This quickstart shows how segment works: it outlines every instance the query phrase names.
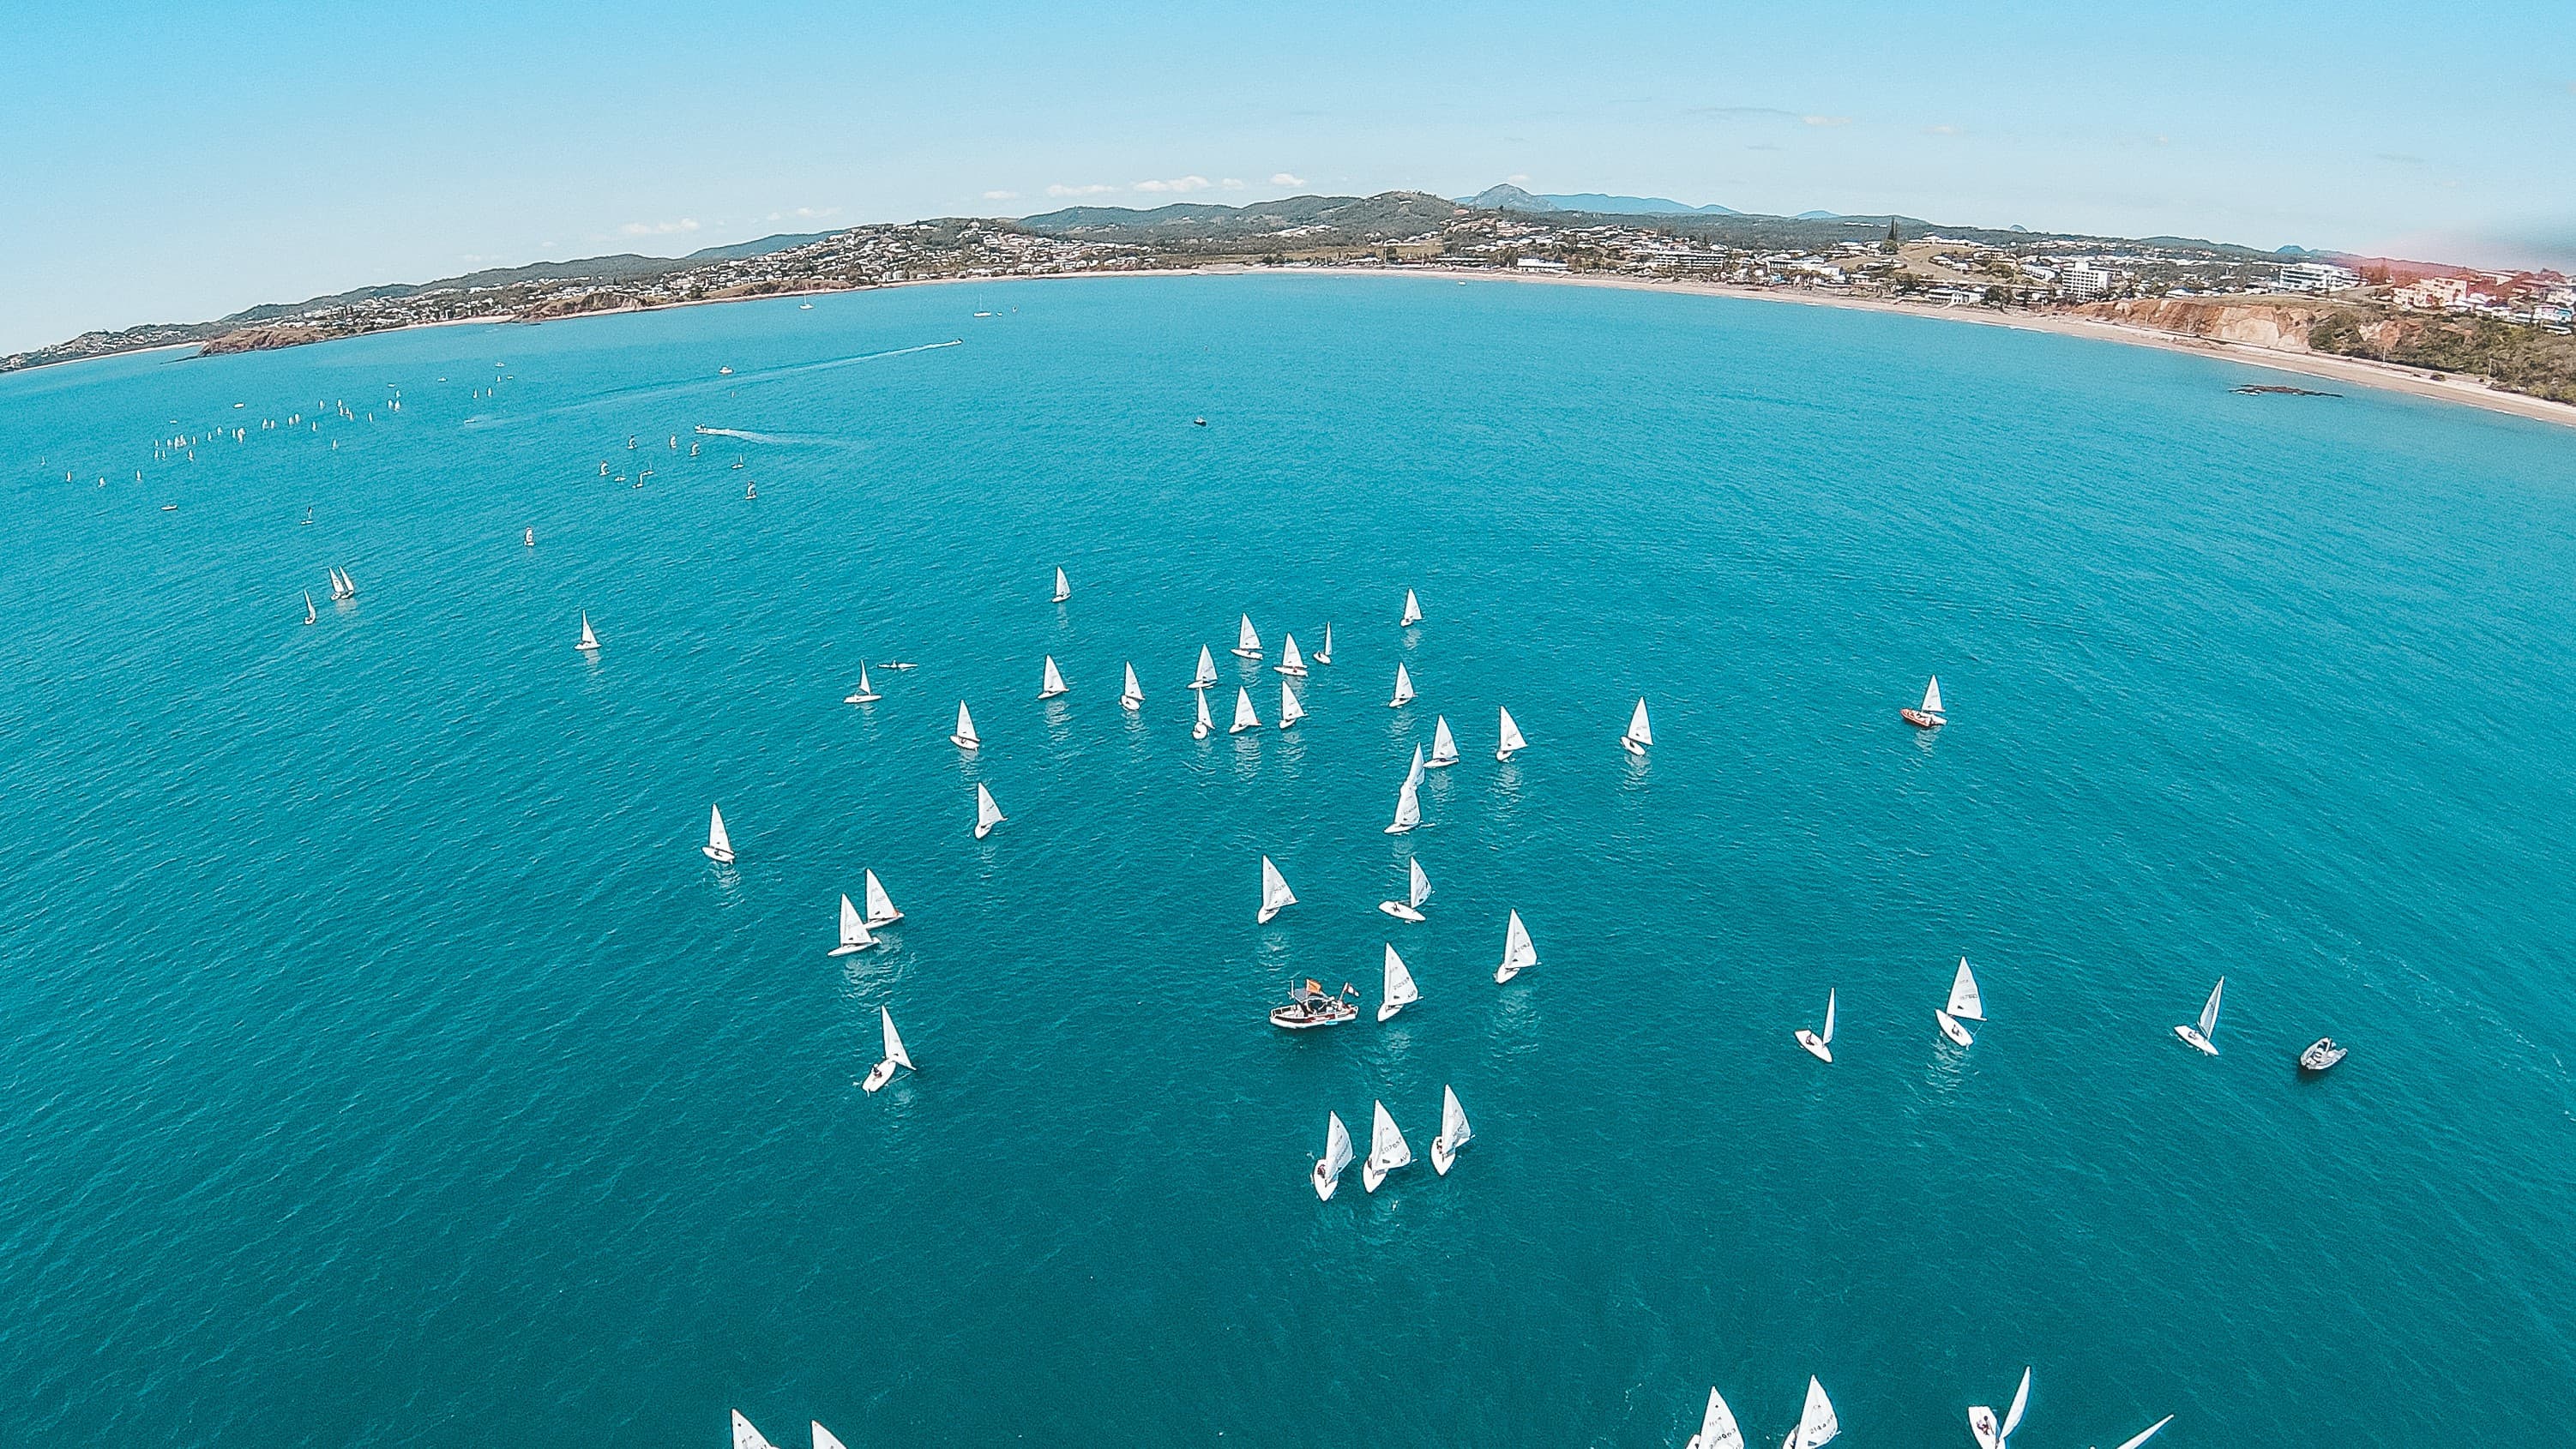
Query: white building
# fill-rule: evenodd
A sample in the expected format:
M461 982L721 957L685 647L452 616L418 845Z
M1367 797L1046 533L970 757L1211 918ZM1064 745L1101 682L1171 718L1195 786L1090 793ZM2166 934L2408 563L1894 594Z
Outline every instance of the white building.
M2066 267L2058 278L2059 289L2072 297L2089 298L2104 296L2118 284L2117 273L2097 267L2088 261L2079 260Z
M2303 262L2283 265L2280 269L2280 284L2285 290L2306 291L2335 291L2360 285L2360 275L2351 269L2327 263Z

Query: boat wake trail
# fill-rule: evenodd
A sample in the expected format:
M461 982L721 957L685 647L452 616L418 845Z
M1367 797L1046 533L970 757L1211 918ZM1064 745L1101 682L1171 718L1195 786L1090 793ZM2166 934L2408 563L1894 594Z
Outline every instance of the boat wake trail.
M602 407L723 390L729 391L753 384L955 347L963 345L962 338L849 356L783 365L779 367L671 382L643 383L556 407L543 416L560 416L596 410ZM747 438L749 434L727 434Z

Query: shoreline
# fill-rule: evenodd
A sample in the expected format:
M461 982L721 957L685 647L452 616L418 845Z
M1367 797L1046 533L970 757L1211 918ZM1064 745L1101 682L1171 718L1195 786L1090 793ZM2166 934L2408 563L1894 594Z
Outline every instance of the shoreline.
M1437 279L1631 290L1838 309L1993 327L2158 349L2465 406L2576 429L2576 406L2454 377L2439 381L2423 371L2372 360L2260 347L2057 313L2010 313L1946 306L1923 306L1880 299L1702 281L1663 281L1621 276L1522 273L1481 268L1357 266L1273 267L1230 262L1196 266L995 277L950 276L853 286L803 288L747 296L713 297L532 319L513 314L419 322L300 345L315 345L431 328L470 325L540 325L699 307L945 285L1186 276L1298 276ZM188 341L61 360L18 370L24 373L173 349L205 347Z

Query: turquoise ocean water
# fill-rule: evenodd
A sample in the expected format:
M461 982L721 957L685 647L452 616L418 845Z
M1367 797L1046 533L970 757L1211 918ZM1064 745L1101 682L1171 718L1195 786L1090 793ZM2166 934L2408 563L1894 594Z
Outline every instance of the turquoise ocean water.
M0 1373L16 1442L246 1446L723 1445L729 1407L789 1445L818 1417L851 1444L1680 1445L1714 1383L1758 1442L1778 1443L1817 1374L1855 1446L1967 1444L1963 1413L2037 1368L2025 1447L2109 1445L2171 1412L2170 1445L2552 1443L2576 1394L2570 882L2576 873L2576 433L2388 396L2242 397L2273 376L2209 360L1940 322L1624 291L1281 276L963 285L522 326L459 326L226 360L155 354L0 379L0 825L11 845L0 934ZM1191 741L1186 679L1203 642L1273 718L1278 677L1223 652L1246 610L1270 645L1336 634L1297 731ZM1304 1180L1330 1109L1360 1133L1383 1098L1425 1160L1446 1082L1478 1130L1449 1177L1418 1165L1320 1204ZM1398 1019L1291 1037L1262 1018L1298 976L1376 988L1392 939L1424 994ZM830 960L836 902L873 867L909 915L875 952ZM1426 784L1423 830L1382 835L1407 757L1440 713L1466 758ZM1958 956L1977 963L1990 1018L1961 1052L1932 1023ZM921 1070L862 1094L888 1003ZM1417 852L1436 887L1423 925L1378 914ZM2172 1038L2226 972L2216 1060ZM1954 723L1927 737L1895 717L1937 669ZM1505 988L1490 979L1516 908L1543 961ZM1252 922L1264 852L1301 898L1267 928ZM862 660L914 660L869 708L844 705ZM1834 988L1841 1008L1830 1068L1794 1045ZM724 872L696 850L719 802L742 858ZM2352 1059L2302 1083L2292 1055L2331 1032ZM1659 743L1635 763L1614 742L1643 693ZM962 696L988 742L971 761L944 740ZM1491 759L1499 704L1531 741L1508 767ZM1011 819L972 839L975 782ZM1137 719L1115 704L1125 660L1148 695ZM1074 692L1033 698L1050 653ZM1422 697L1384 705L1399 661Z

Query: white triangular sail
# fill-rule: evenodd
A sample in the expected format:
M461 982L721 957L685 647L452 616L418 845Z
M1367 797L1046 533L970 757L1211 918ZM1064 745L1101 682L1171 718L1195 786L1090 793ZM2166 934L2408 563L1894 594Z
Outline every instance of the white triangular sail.
M1787 1442L1790 1449L1817 1449L1837 1436L1840 1430L1833 1406L1817 1379L1811 1376L1799 1425Z
M1295 724L1306 715L1288 680L1282 679L1281 684L1281 703L1278 720L1278 728L1285 729Z
M1834 1036L1837 1003L1835 989L1829 988L1828 1010L1826 1012L1820 1039L1823 1044L1830 1045Z
M1260 724L1248 688L1238 687L1238 699L1229 733L1236 733L1259 728Z
M1405 833L1417 827L1421 818L1419 788L1424 772L1422 753L1418 744L1414 751L1408 773L1401 787L1394 820L1384 832L1390 834Z
M1278 673L1294 676L1306 674L1306 666L1293 635L1285 635L1281 661L1276 667Z
M584 610L581 616L580 633L577 649L582 651L595 652L601 647Z
M1364 1188L1373 1193L1387 1174L1413 1161L1409 1145L1380 1100L1374 1104L1371 1151L1363 1167Z
M719 807L711 806L711 819L709 841L703 850L706 855L720 863L731 863L735 857Z
M856 691L845 699L846 703L868 703L877 700L880 696L874 689L866 668L863 662L860 682Z
M1419 1000L1419 991L1408 969L1392 945L1385 946L1382 1004L1377 1014L1378 1020L1382 1022L1392 1017L1404 1006Z
M846 1445L834 1434L818 1421L811 1421L812 1439L811 1449L846 1449Z
M1339 1177L1348 1167L1354 1156L1352 1140L1338 1114L1328 1113L1327 1145L1323 1157L1318 1160L1312 1174L1312 1181L1320 1199L1329 1200L1338 1184Z
M1389 703L1391 707L1400 707L1416 697L1414 686L1409 676L1409 672L1403 664L1399 663L1392 697Z
M1314 655L1315 662L1328 665L1331 663L1332 646L1332 625L1328 622L1323 645Z
M1730 1409L1716 1388L1712 1387L1700 1430L1686 1445L1686 1449L1744 1449L1744 1440L1740 1429Z
M1130 710L1140 709L1143 699L1142 692L1131 661L1125 665L1124 680L1121 698L1121 705Z
M773 1445L736 1409L731 1416L733 1449L776 1449Z
M1419 623L1423 617L1415 591L1407 588L1402 616L1399 621L1400 626L1409 626Z
M1265 855L1261 859L1261 903L1256 918L1257 924L1265 924L1275 917L1286 905L1294 904L1297 899L1280 872L1270 858Z
M1943 706L1938 678L1935 674L1930 679L1920 707L1921 712L1928 715L1939 715L1943 713Z
M1651 746L1653 742L1646 700L1641 695L1635 707L1623 741L1633 751L1642 751L1643 747Z
M1203 645L1190 687L1194 689L1203 689L1213 686L1217 681L1217 674L1213 661L1210 646Z
M2199 1031L2204 1040L2213 1039L2215 1027L2220 1011L2224 980L2223 975L2217 982L2205 1003L2198 1018Z
M1515 909L1510 912L1507 927L1505 952L1494 978L1498 984L1508 982L1521 971L1538 963L1538 958L1526 927Z
M1418 910L1426 901L1431 893L1431 885L1417 858L1408 860L1409 881L1408 904Z
M2138 1449L2171 1422L2174 1416L2169 1415L2154 1424L2144 1431L2121 1444L2117 1449Z
M961 700L958 709L955 729L951 737L952 741L962 748L974 749L979 747L980 741L966 703Z
M871 868L864 873L865 920L871 928L883 926L902 919L903 914L892 902L888 893Z
M1053 601L1061 603L1070 598L1070 588L1066 573L1062 567L1058 567L1055 572L1055 582Z
M315 623L319 617L308 589L304 593L304 600L307 605L307 618L305 623L309 625Z
M1983 1021L1982 1004L1978 986L1966 958L1961 957L1946 1008L1948 1014L1955 1018Z
M993 826L1006 820L996 803L987 786L979 782L977 786L977 821L975 829L975 838L982 839L988 835Z
M1039 698L1044 699L1061 695L1067 692L1067 687L1052 656L1048 654L1044 661L1042 684Z
M1247 614L1241 616L1235 653L1245 658L1258 658L1261 652L1261 642Z
M1506 707L1499 710L1499 740L1497 754L1497 760L1508 760L1512 754L1526 747L1526 741Z
M1455 763L1458 758L1456 743L1454 737L1443 716L1437 716L1435 724L1435 735L1431 753L1425 764L1430 767L1444 767Z
M1196 718L1193 728L1193 737L1203 739L1213 730L1212 720L1207 702L1206 694L1203 690L1195 692L1196 706Z
M347 597L353 598L357 592L353 578L344 567L340 572L341 583Z
M1998 1431L1998 1444L2002 1444L2018 1428L2027 1407L2031 1384L2032 1369L2026 1366L2009 1409Z
M886 1006L880 1006L884 1060L904 1069L915 1069Z
M847 894L840 896L839 943L830 954L835 956L846 955L872 946L874 941L866 922Z
M1444 1085L1442 1126L1440 1135L1453 1152L1471 1140L1473 1135L1469 1120L1452 1087Z

